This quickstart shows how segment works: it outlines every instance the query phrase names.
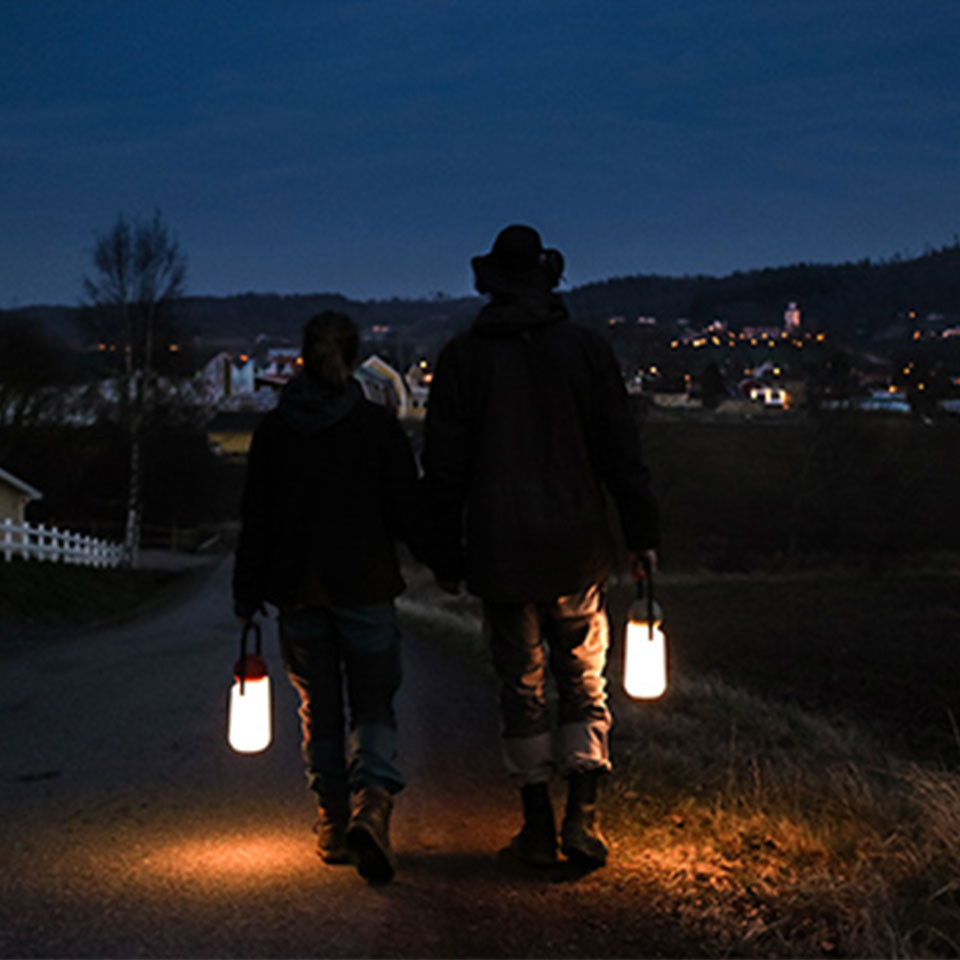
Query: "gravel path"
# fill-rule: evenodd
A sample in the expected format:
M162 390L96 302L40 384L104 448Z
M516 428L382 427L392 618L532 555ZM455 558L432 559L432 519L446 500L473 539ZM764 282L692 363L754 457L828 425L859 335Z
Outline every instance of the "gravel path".
M584 877L524 870L497 853L516 827L516 799L500 768L494 693L482 669L450 650L407 631L404 652L405 678L399 708L403 762L411 786L397 799L394 835L399 870L394 884L371 888L349 867L325 867L314 854L311 806L299 760L295 697L283 677L272 624L264 636L277 700L275 744L263 755L243 758L228 750L224 736L225 697L239 634L229 608L230 561L223 562L174 608L42 649L20 651L0 664L0 761L0 957L295 957L692 956L705 949L653 911L650 892L625 862Z

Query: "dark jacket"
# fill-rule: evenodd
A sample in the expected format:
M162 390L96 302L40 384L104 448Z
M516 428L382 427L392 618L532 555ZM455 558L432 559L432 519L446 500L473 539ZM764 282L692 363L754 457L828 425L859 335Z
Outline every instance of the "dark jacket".
M277 408L267 414L256 429L249 454L242 506L242 529L237 550L233 583L235 607L239 615L249 615L264 599L278 606L306 603L350 605L389 601L405 588L395 554L395 541L404 540L418 552L424 520L419 506L416 465L405 434L392 413L364 398L357 382L351 379L342 393L330 393L301 376L287 384Z
M607 491L616 503L627 547L639 550L657 547L659 535L656 508L649 491L636 425L629 411L625 389L611 349L598 335L569 321L565 307L556 294L538 294L524 299L496 300L483 309L470 329L452 340L440 353L431 387L425 430L424 483L433 511L436 538L435 571L441 580L466 578L470 591L488 600L524 602L551 599L576 592L608 575L615 563L615 544L608 522Z

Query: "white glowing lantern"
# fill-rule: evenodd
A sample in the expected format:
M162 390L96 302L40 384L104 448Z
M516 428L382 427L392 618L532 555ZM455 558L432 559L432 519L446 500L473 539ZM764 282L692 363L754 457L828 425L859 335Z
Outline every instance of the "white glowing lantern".
M652 590L652 579L648 571L646 596L644 600L644 581L638 583L638 597L631 608L626 630L624 661L624 686L627 694L636 699L656 699L664 693L667 687L667 660L666 639L662 627L662 614L658 604L653 601Z
M228 742L235 751L249 754L261 752L269 746L272 738L272 709L270 683L266 662L261 654L261 633L259 625L250 620L244 627L241 639L241 656L234 666L234 681L230 690L228 706ZM256 633L256 654L246 654L246 638L251 629Z

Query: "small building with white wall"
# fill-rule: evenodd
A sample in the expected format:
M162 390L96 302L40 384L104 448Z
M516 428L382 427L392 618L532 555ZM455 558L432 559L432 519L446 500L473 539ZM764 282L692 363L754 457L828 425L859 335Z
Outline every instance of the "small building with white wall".
M40 491L0 467L0 522L8 519L16 524L23 524L25 520L25 513L27 505L33 501L42 499L43 495Z

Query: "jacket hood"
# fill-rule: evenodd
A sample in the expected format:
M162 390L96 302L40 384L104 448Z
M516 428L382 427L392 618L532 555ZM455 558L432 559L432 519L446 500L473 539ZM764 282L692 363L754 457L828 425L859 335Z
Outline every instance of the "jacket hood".
M480 334L486 336L511 336L566 320L570 316L560 296L549 292L531 291L527 294L509 297L497 296L481 310L474 323L474 329Z
M354 378L349 378L343 390L335 391L310 379L302 374L288 382L283 389L277 409L279 415L297 432L306 435L317 433L342 420L356 405L362 397L361 387Z

